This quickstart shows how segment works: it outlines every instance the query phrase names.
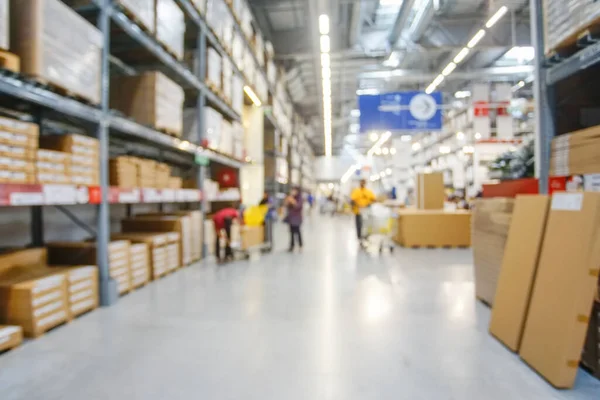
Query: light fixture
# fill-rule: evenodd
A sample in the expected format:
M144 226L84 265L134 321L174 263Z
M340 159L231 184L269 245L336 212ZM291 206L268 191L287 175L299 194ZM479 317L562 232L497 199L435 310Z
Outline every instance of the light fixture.
M379 147L375 149L375 154L377 155L381 155L382 153L381 147L380 149Z
M331 61L330 54L326 53L322 53L321 56L321 64L322 68L328 67L328 69L331 65Z
M392 174L392 170L391 168L387 168L385 171L387 175L391 175Z
M457 66L458 65L453 62L451 62L443 69L442 74L443 76L447 76L451 74L456 68Z
M398 52L394 51L393 51L388 58L388 59L383 62L384 67L385 66L394 68L398 66L400 62L400 56Z
M331 78L331 69L328 67L323 67L322 70L322 76L325 81L329 81Z
M329 53L331 49L330 37L327 35L322 35L320 38L320 44L321 52L324 53Z
M520 81L517 85L521 88L525 86L525 81Z
M379 136L376 132L371 132L369 136L369 137L372 142L376 142L378 140Z
M385 171L384 173L383 171L379 174L380 178L384 178L386 174L385 175Z
M420 150L421 148L421 144L417 142L415 143L413 143L411 147L414 152L415 150L415 152Z
M260 107L262 104L261 100L258 97L250 87L246 85L245 87L244 85L244 91L256 107Z
M485 26L489 29L495 25L508 11L508 7L504 6L502 6L487 22Z
M383 134L382 134L380 138L367 153L368 156L372 156L374 153L381 154L381 147L391 136L392 135L390 131L388 131Z
M328 35L330 30L330 21L328 15L324 14L323 14L319 16L319 29L321 34L324 35Z
M350 177L354 172L360 168L360 165L356 164L355 164L351 166L342 177L341 180L342 183L344 183L348 181Z
M353 117L360 117L361 113L360 110L356 109L352 109L350 115Z
M462 99L467 98L471 96L471 92L469 91L457 91L454 96L458 99Z
M475 138L476 140L480 140L482 138L482 134L478 132L475 133Z
M462 132L457 132L456 137L459 141L461 141L465 140L465 134Z
M333 183L329 183L328 186L329 189L333 189L334 188L334 184Z
M454 63L458 64L462 62L466 57L469 54L470 50L469 48L465 47L457 54L453 60Z
M396 148L392 147L390 149L390 153L391 155L395 155L397 151L396 152Z
M388 155L389 153L389 148L386 147L382 149L383 156L384 155Z
M467 47L471 49L477 45L483 38L485 36L486 32L484 29L480 29L469 42L468 41Z
M440 146L439 149L440 154L449 154L451 151L450 147L448 146Z
M405 142L409 142L412 141L412 136L410 135L402 135L401 137L401 141Z
M464 154L473 154L474 152L474 147L472 146L464 146L462 150Z

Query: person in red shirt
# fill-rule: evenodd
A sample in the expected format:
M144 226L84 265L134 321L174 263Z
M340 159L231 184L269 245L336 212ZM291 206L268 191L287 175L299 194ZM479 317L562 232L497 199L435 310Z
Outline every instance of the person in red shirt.
M213 215L213 219L216 235L216 245L215 254L217 258L217 262L222 262L221 253L220 240L222 231L225 230L225 235L224 239L226 240L225 253L225 260L229 260L233 258L233 253L231 247L231 229L233 221L239 219L239 213L237 209L233 208L226 208L219 211Z

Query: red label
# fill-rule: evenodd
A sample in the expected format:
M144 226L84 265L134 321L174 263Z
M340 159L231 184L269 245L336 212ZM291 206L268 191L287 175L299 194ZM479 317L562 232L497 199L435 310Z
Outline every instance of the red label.
M490 108L489 103L484 101L478 101L473 103L474 111L474 116L479 117L485 117L489 116Z
M89 203L92 204L100 204L101 202L101 191L100 187L96 186L93 186L88 188L89 192Z

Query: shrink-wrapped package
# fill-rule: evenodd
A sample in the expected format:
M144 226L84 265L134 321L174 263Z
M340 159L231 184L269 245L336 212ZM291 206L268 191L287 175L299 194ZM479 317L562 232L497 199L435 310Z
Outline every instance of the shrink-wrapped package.
M177 59L182 60L184 55L185 18L183 11L182 11L174 0L156 0L156 34L157 40L163 44Z
M100 102L101 66L100 62L103 43L102 35L100 31L69 7L59 0L19 0L11 3L11 50L21 58L21 70L24 74L36 77L41 81L58 87L96 104Z

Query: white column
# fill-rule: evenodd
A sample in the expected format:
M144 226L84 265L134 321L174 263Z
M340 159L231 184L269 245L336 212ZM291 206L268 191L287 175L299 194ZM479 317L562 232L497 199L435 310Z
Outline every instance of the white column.
M496 91L495 89L496 97L495 102L498 110L496 119L497 137L500 139L505 139L509 140L514 138L514 130L513 117L508 113L508 109L513 93L511 84L501 83L496 85Z

